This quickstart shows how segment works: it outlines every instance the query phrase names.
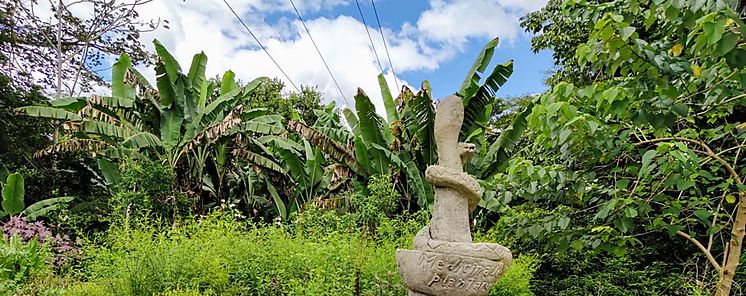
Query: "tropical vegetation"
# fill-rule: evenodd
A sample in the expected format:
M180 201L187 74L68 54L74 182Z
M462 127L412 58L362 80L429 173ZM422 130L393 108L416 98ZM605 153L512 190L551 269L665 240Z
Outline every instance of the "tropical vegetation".
M80 96L73 90L48 98L41 87L11 71L0 76L0 182L2 186L0 256L0 292L17 295L407 295L395 267L395 248L409 248L414 234L427 223L435 189L424 179L425 168L438 162L433 127L437 101L427 80L416 89L405 86L393 94L383 75L378 75L380 90L356 90L354 105L340 108L333 102L322 104L322 94L311 86L288 92L280 80L261 77L242 83L230 69L218 77L206 77L208 57L200 51L184 68L157 39L153 58L142 55L140 43L110 45L120 49L111 69L110 96ZM743 164L746 140L746 10L738 1L618 0L550 0L545 7L522 18L521 27L535 34L533 50L552 50L556 69L546 80L549 91L519 98L500 97L499 90L513 75L513 61L492 61L499 38L488 41L473 63L459 89L452 90L464 103L465 119L458 139L475 151L464 169L479 181L484 193L472 220L476 240L508 245L516 261L489 295L740 295L744 293L743 239L746 234L746 168ZM135 65L152 61L156 79L152 85ZM380 92L386 110L377 110L366 92ZM0 37L1 49L14 40ZM49 51L49 44L35 44Z

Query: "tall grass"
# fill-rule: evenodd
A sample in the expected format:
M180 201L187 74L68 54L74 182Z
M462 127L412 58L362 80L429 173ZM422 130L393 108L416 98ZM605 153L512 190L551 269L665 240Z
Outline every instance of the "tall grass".
M378 295L407 295L396 271L395 248L410 248L412 235L422 226L421 221L381 220L374 236L362 233L347 223L344 216L312 214L312 217L300 217L294 226L256 226L231 220L225 215L213 215L199 222L188 222L168 229L152 226L160 223L140 223L136 226L112 227L105 236L85 249L88 257L80 266L76 282L54 290L60 295ZM531 260L519 259L493 291L492 295L531 295L527 286L534 268ZM323 225L313 223L323 221Z

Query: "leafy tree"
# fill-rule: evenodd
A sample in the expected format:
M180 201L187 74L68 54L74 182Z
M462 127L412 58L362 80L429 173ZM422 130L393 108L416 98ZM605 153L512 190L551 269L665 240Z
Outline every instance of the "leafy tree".
M141 33L154 30L162 24L166 27L167 21L155 20L141 20L137 9L153 0L112 1L104 0L62 1L49 1L52 11L40 11L39 1L10 0L0 4L0 25L4 28L0 33L0 73L11 78L16 83L24 88L30 88L34 85L57 89L57 99L63 94L70 95L79 95L79 90L88 91L92 86L105 82L97 73L97 68L103 67L111 56L126 52L135 62L145 62L149 60L149 55L145 50L139 39ZM90 15L76 15L71 11L84 8ZM41 15L50 14L54 21Z
M546 20L551 20L544 35L537 42L557 51L559 65L564 72L557 76L551 91L541 97L527 118L527 146L509 162L507 173L497 175L491 184L497 193L492 209L508 213L504 205L533 205L551 211L534 219L505 217L516 235L545 240L560 248L590 248L620 255L661 235L690 244L692 254L700 253L707 263L700 268L717 280L712 287L718 295L729 295L738 268L746 224L744 170L739 161L746 138L743 121L746 116L746 69L746 26L740 16L724 1L644 1L574 1L554 2L535 16L529 28ZM569 43L562 39L564 32L568 32Z

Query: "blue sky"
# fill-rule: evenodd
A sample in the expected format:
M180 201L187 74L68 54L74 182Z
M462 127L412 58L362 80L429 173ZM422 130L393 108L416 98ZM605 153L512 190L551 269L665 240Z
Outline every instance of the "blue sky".
M499 96L512 97L541 92L547 89L544 79L553 66L551 52L545 51L534 54L530 45L530 35L523 35L515 40L501 42L493 57L492 66L512 59L514 63L514 72L512 76L499 92ZM406 71L398 75L418 87L420 81L428 80L432 86L435 97L440 98L456 92L475 59L490 38L483 38L470 39L465 45L464 49L449 60L441 64L437 70L427 71ZM429 2L424 0L410 0L406 1L386 0L376 0L376 6L382 26L387 27L401 27L405 22L414 23L419 15L430 7ZM309 16L314 17L323 16L331 18L337 15L349 15L359 19L359 12L356 5L352 4L321 11ZM367 0L360 0L365 19L369 26L376 27L374 9ZM384 49L377 49L382 63L386 64ZM371 32L374 38L381 38L377 32Z
M530 48L530 36L519 27L519 18L529 12L540 8L547 0L375 0L396 73L396 80L417 89L423 80L429 80L437 99L456 92L474 59L489 40L498 35L501 40L493 59L494 64L514 59L514 73L498 94L504 98L541 92L547 88L543 82L552 66L551 52L533 53ZM316 85L328 102L334 100L343 105L351 105L351 99L358 87L362 88L382 112L383 107L376 77L380 71L354 0L294 0L320 49L340 85L341 92L333 83L296 16L288 0L227 0L259 38L295 84ZM139 10L142 18L164 18L169 20L170 30L161 29L141 35L142 41L150 46L152 39L158 38L184 66L188 68L192 55L203 50L209 58L207 71L210 76L219 75L231 68L242 81L249 81L259 76L280 77L291 90L289 82L232 15L222 0L153 1ZM390 71L370 0L359 0L390 87L395 94L394 74ZM145 73L152 73L152 69L140 69Z

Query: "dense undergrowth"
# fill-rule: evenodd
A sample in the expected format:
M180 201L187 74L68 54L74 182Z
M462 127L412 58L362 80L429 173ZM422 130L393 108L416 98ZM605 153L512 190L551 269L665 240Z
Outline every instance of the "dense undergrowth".
M18 282L17 290L6 294L27 295L407 295L396 271L395 248L411 248L411 238L423 224L425 215L405 220L381 218L375 230L361 232L354 224L355 217L319 210L312 210L300 215L292 226L272 225L261 226L235 221L229 214L214 214L195 221L183 221L171 226L162 227L149 220L112 226L105 234L85 244L82 250L85 257L65 272L54 272L49 265L31 267L28 279L11 279ZM506 274L493 289L490 295L532 295L529 285L536 263L532 257L519 256ZM50 254L42 250L49 260Z

